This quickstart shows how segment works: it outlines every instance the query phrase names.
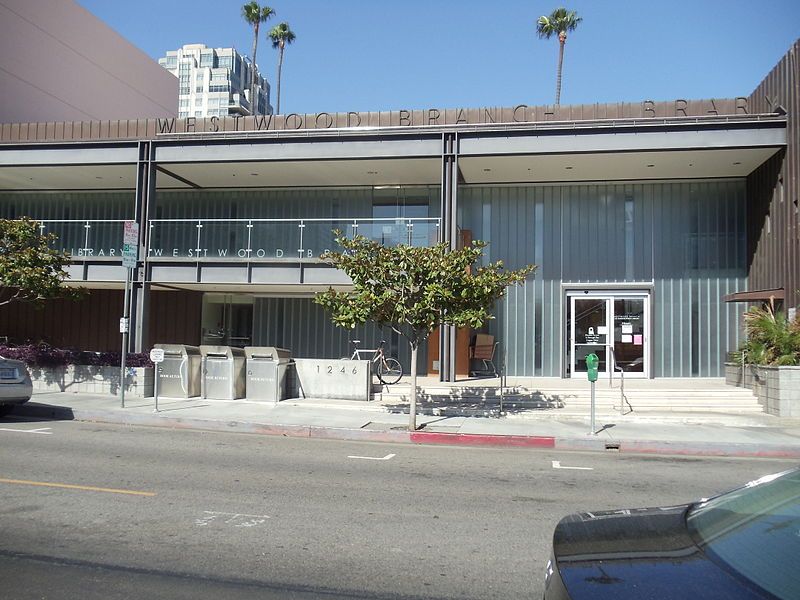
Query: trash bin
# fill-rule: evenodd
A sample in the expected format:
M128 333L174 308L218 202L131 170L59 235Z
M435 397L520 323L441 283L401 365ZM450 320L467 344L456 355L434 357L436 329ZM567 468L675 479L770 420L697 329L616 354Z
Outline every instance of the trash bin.
M202 374L201 381L202 397L214 399L231 400L243 398L245 394L245 354L242 348L226 346L201 345L199 348L202 355Z
M289 350L281 348L265 346L255 347L250 346L244 348L247 359L247 400L278 402L287 398L287 373L291 360L291 354Z
M158 384L159 396L175 398L187 398L199 396L201 389L200 381L201 359L199 347L177 344L157 344L153 347L164 349L164 361L159 365L158 374L159 383Z

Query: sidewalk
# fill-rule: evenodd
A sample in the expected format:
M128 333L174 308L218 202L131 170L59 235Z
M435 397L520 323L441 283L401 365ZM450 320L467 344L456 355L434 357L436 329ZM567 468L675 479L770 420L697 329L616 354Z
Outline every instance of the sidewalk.
M584 450L741 457L773 457L800 458L800 420L778 418L763 414L649 413L642 415L598 414L596 420L597 434L590 435L589 416L559 415L557 411L517 413L498 417L418 415L418 432L407 432L408 415L376 402L303 399L289 400L276 404L252 402L193 399L159 399L159 411L155 412L154 399L127 398L123 409L117 396L44 392L35 394L29 403L15 409L11 416L47 419L61 419L174 428L364 441L509 447L535 447L565 450Z

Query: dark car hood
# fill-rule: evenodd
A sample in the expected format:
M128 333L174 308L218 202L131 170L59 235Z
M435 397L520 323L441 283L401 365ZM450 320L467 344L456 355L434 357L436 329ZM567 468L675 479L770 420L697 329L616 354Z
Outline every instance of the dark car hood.
M684 598L695 600L763 599L768 597L737 578L707 558L688 534L685 523L686 505L672 507L585 513L568 516L557 525L554 536L554 554L561 579L572 600L592 599L637 600Z

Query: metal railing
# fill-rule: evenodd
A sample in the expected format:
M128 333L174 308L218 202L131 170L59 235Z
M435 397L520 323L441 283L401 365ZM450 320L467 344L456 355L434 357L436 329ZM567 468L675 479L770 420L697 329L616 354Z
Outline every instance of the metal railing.
M620 372L620 404L619 406L620 414L626 414L633 412L633 408L624 392L624 369L617 364L614 348L609 345L609 352L611 360L611 366L612 368L609 374L609 387L613 387L613 376L615 371ZM625 405L626 403L630 409L626 413L625 410Z
M353 219L310 218L306 219L156 219L149 221L148 254L149 259L232 260L282 260L315 259L325 251L337 249L335 229L349 238L359 234L385 245L407 244L414 246L430 246L440 241L440 218L379 218Z
M440 218L311 218L307 219L155 219L148 222L147 255L152 260L207 260L224 261L317 259L323 251L337 249L334 230L338 230L348 238L359 234L385 245L407 244L414 246L430 246L440 241ZM47 219L38 221L41 234L52 233L58 237L53 247L69 253L74 260L120 259L125 219Z
M41 234L54 233L57 237L54 248L68 252L74 260L103 258L121 259L121 251L125 219L75 219L53 220L37 220Z

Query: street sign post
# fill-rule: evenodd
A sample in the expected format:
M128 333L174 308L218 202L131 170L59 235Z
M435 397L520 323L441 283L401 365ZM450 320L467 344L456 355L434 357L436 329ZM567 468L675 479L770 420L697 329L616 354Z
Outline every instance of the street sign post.
M591 398L590 433L592 435L596 435L595 418L596 405L595 402L595 387L598 376L599 359L597 355L593 353L586 355L587 376L591 386Z
M125 408L125 367L128 343L129 327L130 288L132 276L132 270L137 267L139 242L139 224L134 221L124 221L122 256L122 264L126 272L123 313L120 323L120 331L122 335L122 347L120 371L120 389L121 407Z
M158 388L160 369L160 363L164 361L165 354L163 349L153 348L150 352L150 359L154 364L154 393L155 407L154 412L158 412Z

